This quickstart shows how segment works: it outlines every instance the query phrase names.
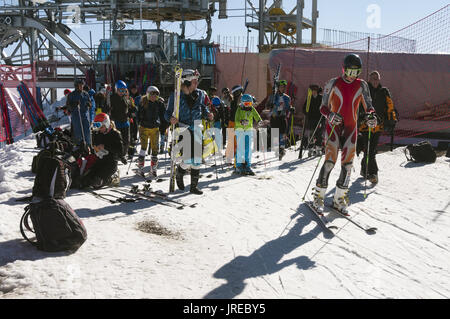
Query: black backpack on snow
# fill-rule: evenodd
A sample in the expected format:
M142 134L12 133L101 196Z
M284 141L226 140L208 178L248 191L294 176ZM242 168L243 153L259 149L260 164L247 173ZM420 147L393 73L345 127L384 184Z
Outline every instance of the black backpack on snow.
M74 158L64 159L62 153L56 153L48 152L48 150L43 150L37 156L34 164L34 168L36 171L36 175L32 192L33 197L62 199L66 197L66 193L71 184L71 174L72 166L70 162L75 160Z
M31 203L25 208L25 212L22 217L20 223L20 230L23 237L29 242L40 250L51 252L64 251L68 250L73 251L77 250L87 239L87 232L81 220L67 202L62 199L47 198L37 203ZM34 242L26 236L25 229L35 234L36 239ZM32 223L32 228L29 222L30 218Z
M422 141L416 144L412 144L408 145L405 149L405 155L408 161L412 161L420 163L420 162L429 163L434 163L436 160L437 155L432 146L430 142L426 141ZM409 156L408 158L408 154L409 152Z

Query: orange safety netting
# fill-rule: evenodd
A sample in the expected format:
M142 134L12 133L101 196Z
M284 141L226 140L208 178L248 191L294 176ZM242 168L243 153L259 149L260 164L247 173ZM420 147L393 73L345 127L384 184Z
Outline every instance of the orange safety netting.
M377 70L381 75L381 84L390 90L394 103L400 114L400 120L395 129L395 142L402 139L434 132L450 137L450 38L447 33L450 28L450 4L434 13L392 34L373 38L369 37L354 41L340 44L332 44L328 47L313 49L292 48L288 49L272 50L269 59L269 66L272 71L282 62L282 77L289 79L298 86L296 105L297 110L301 110L306 97L307 89L310 84L318 84L323 87L328 80L341 74L342 63L345 56L350 53L357 53L363 61L363 69L361 77L367 81L370 71ZM379 143L386 143L388 139L382 138ZM302 112L297 112L298 117Z

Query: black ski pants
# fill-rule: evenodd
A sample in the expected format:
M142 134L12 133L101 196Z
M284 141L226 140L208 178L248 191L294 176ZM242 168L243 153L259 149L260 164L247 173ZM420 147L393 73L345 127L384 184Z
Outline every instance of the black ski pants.
M378 168L376 160L376 156L377 152L378 144L381 132L380 131L375 133L371 132L368 163L368 173L367 171L368 176L373 175L378 173ZM362 143L360 146L364 153L364 155L361 161L361 171L364 175L366 171L367 152L368 140L369 131L364 131L358 139L358 143Z

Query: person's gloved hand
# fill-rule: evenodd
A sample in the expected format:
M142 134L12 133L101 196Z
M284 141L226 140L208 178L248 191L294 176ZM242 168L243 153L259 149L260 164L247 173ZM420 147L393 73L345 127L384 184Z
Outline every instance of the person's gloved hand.
M244 126L248 125L249 121L247 120L241 120L240 123L243 127Z
M327 119L331 125L336 126L341 125L343 121L343 117L339 114L334 112L330 112L330 113L327 117Z
M377 118L375 114L375 113L371 112L373 113L366 113L365 120L367 126L372 129L376 127L377 125Z

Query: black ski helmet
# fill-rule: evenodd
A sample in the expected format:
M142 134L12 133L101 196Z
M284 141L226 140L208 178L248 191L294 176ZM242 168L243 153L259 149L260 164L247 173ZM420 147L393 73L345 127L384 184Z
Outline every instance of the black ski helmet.
M343 65L344 69L351 68L362 68L362 62L360 57L356 54L350 54L345 57Z
M243 89L241 85L236 85L232 87L232 89L231 93L235 96L237 96L241 94L242 92L243 94Z

